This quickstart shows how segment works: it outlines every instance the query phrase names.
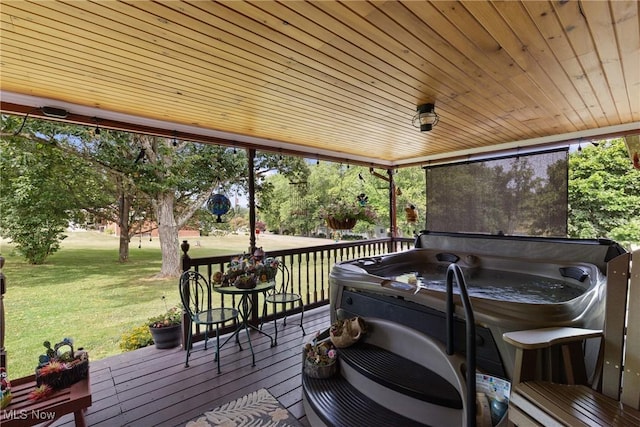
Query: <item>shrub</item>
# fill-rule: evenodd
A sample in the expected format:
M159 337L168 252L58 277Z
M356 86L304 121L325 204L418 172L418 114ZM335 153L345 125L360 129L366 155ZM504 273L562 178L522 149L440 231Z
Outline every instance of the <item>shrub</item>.
M119 344L120 349L124 351L129 351L145 347L153 344L153 340L147 324L145 324L136 327L129 331L124 333L121 337Z

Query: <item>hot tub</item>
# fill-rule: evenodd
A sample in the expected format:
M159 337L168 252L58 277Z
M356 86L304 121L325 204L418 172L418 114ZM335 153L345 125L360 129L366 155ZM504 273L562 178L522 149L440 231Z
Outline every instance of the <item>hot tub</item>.
M607 261L625 251L612 241L529 238L424 233L416 241L416 248L402 252L338 263L333 268L330 276L332 316L357 315L391 320L416 329L441 341L445 341L445 298L444 283L448 264L455 263L461 267L468 287L475 316L477 332L476 338L478 367L490 374L509 379L515 351L502 340L502 334L508 331L553 326L569 326L599 329L603 325ZM459 298L455 296L456 307L455 348L464 353L464 316ZM597 353L597 343L592 343L588 349L587 365L592 369Z

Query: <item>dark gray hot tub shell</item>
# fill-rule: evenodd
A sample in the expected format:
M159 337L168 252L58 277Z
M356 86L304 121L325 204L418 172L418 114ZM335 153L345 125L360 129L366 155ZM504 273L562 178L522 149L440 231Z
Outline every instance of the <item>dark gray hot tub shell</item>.
M487 373L509 379L514 355L513 349L502 341L502 334L507 331L552 326L572 326L598 329L602 327L604 311L603 301L607 262L625 251L614 242L602 240L589 240L525 238L436 233L424 233L416 239L416 249L374 258L367 258L335 264L330 278L332 314L333 318L356 315L381 318L400 323L424 333L442 342L446 340L444 293L430 290L398 286L384 273L387 269L413 271L424 269L425 265L437 269L443 266L443 276L447 265L456 261L469 275L477 268L499 271L521 272L564 282L582 289L582 294L568 301L545 304L531 304L472 297L477 329L476 338L478 367ZM456 352L465 353L465 326L460 301L456 295L456 322L454 337ZM588 350L588 358L595 360L595 347Z

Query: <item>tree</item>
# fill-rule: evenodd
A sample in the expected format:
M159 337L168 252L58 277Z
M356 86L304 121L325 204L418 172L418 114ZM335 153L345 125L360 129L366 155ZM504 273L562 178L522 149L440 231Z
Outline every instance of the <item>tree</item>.
M100 137L87 127L39 120L20 120L16 117L4 116L2 136L10 139L15 151L11 154L17 158L24 157L30 150L30 146L49 146L51 149L45 162L41 160L40 164L50 163L47 170L58 168L71 167L73 172L58 175L59 184L66 183L57 193L58 206L63 206L67 203L68 220L66 226L71 220L82 227L97 222L111 222L119 224L120 234L119 261L124 262L128 260L130 239L137 232L141 232L140 227L135 228L131 225L137 220L143 223L147 212L151 212L150 200L138 191L131 177L136 174L134 160L137 153L131 153L130 134L103 130ZM80 185L73 185L72 180L80 181ZM25 217L18 221L26 221ZM93 181L98 184L90 185Z
M292 233L307 235L310 228L308 224L313 220L308 215L307 202L303 199L307 196L306 183L311 172L306 161L302 157L284 156L278 156L259 152L256 161L256 178L258 182L257 188L258 198L257 202L259 218L266 223L267 229L281 233Z
M197 216L200 223L205 223L203 206L212 193L238 189L246 191L248 178L246 151L220 146L105 130L98 135L91 128L3 115L3 141L13 140L51 148L44 159L42 155L23 169L6 169L16 177L31 176L30 189L25 206L37 206L32 199L45 191L45 184L61 186L44 192L55 195L48 207L58 209L59 215L43 211L42 216L26 215L25 211L14 214L10 229L34 229L26 220L31 217L43 230L48 230L50 243L45 253L57 248L56 243L62 238L60 232L73 218L78 219L88 215L107 221L116 222L120 229L119 261L127 261L129 244L132 236L157 226L163 255L161 276L177 276L180 272L178 231ZM256 159L257 191L269 194L269 185L261 185L262 179L273 170L278 170L287 176L305 173L306 163L301 159L262 153ZM14 153L7 151L3 159L21 159L28 150L13 142ZM37 176L47 177L34 164L47 169L43 172L58 172L58 176L36 181ZM5 197L3 206L16 210L19 204ZM9 223L5 221L4 229L8 229ZM21 182L13 180L12 186Z
M2 116L2 138L0 142L0 180L2 184L0 195L0 234L11 239L16 245L17 250L32 264L41 264L50 255L59 249L61 240L65 238L64 231L71 221L78 218L77 206L86 198L100 193L98 189L108 188L109 184L100 173L76 157L68 155L58 147L66 143L69 136L59 132L60 126L40 126L38 132L27 132L22 136L8 130L17 128L19 122L14 118ZM104 199L100 200L96 197L95 204L105 203Z
M633 168L622 138L588 144L570 155L569 192L569 210L570 214L569 233L571 237L588 238L608 237L624 241L640 241L640 228L637 223L640 216L640 171Z
M261 213L269 225L269 229L276 229L280 232L295 232L305 234L327 225L320 219L319 209L338 199L356 202L359 195L363 193L367 196L368 202L377 212L380 224L387 224L389 215L389 184L370 174L368 169L355 166L351 167L342 164L327 162L323 162L308 167L309 174L303 186L301 181L293 181L279 175L272 175L268 177L267 183L272 186L273 190L269 198L260 201ZM424 173L417 167L405 172L398 172L406 179L401 183L406 184L407 194L412 196L424 191ZM370 233L375 225L359 222L353 229L354 233ZM415 202L424 205L424 197L417 196ZM421 177L415 182L416 171Z
M161 276L178 276L181 271L178 233L193 217L197 213L202 215L202 208L210 196L216 191L225 192L237 187L246 191L248 177L246 152L222 146L196 143L143 135L130 134L132 140L128 146L139 153L133 163L137 169L132 175L136 188L150 200L158 230L162 254ZM298 158L285 158L266 153L260 153L255 162L258 182L257 191L269 192L268 186L260 185L264 175L275 169L286 175L300 173L304 165Z
M161 276L178 276L181 271L178 232L204 204L216 189L222 189L240 181L246 176L246 156L239 152L235 154L228 148L205 144L201 144L143 135L133 135L133 146L140 149L140 160L136 163L140 169L135 180L138 188L150 198L157 224L162 254Z

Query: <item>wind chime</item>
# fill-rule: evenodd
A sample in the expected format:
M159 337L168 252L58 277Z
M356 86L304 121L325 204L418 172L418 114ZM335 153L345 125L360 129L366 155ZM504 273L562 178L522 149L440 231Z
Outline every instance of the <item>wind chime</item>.
M289 182L290 186L290 197L292 209L291 212L292 216L306 217L308 213L308 207L304 204L302 195L307 194L308 186L306 181L294 182Z
M151 215L147 216L147 212L143 210L139 212L136 212L132 219L131 227L134 228L137 224L139 241L138 248L141 249L142 247L142 238L144 231L145 225L149 231L149 241L152 242L153 219ZM137 196L136 198L138 201L139 199Z

